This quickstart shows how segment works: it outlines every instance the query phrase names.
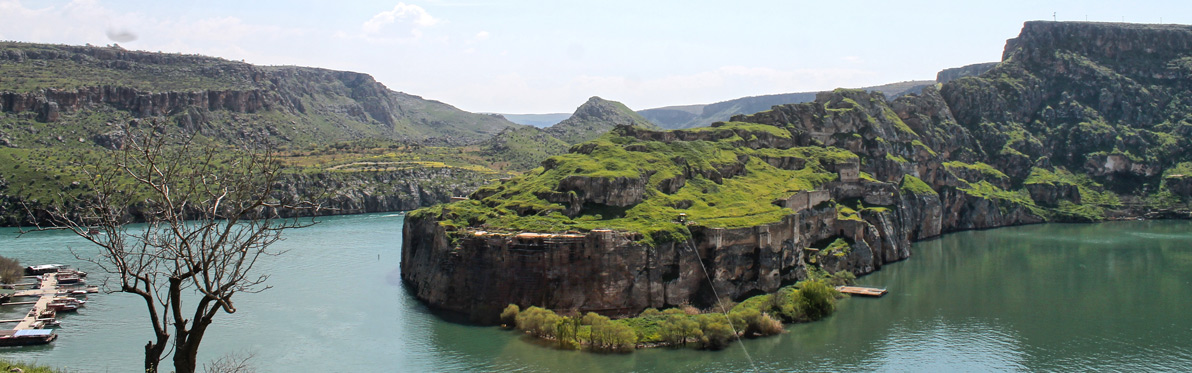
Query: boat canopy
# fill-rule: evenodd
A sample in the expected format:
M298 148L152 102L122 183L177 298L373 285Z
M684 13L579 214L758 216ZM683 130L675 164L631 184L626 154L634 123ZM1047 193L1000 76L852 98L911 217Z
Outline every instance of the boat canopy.
M59 264L45 264L41 265L31 266L29 268L36 271L42 270L57 269L62 269L66 267L65 265Z
M25 329L16 331L13 335L17 337L28 336L47 336L53 334L54 331L51 329Z

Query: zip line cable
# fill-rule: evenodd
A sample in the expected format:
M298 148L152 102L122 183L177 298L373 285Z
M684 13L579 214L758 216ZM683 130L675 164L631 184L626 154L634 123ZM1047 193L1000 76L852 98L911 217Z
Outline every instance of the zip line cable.
M694 247L689 237L685 242L687 248L695 254L712 291L716 300L717 305L730 328L733 332L734 336L742 349L754 372L759 372L755 363L737 332L722 302L718 292L698 251Z

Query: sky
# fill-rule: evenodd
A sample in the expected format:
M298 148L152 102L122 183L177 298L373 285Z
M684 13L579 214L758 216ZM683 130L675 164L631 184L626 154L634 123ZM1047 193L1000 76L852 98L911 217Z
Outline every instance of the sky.
M66 44L119 45L127 49L208 55L263 65L298 65L367 73L393 90L442 101L468 111L506 113L569 113L593 95L619 101L636 110L673 105L709 103L747 96L869 86L909 80L932 80L940 69L1000 60L1005 40L1016 36L1026 20L1045 20L1192 24L1192 2L1186 1L897 1L700 1L557 1L409 0L398 1L268 0L149 1L145 0L0 0L0 40Z

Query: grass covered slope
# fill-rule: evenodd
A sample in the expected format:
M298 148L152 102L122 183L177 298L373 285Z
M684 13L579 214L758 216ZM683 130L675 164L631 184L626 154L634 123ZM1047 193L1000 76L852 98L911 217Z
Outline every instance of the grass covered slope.
M811 190L838 177L827 169L835 164L857 159L856 154L836 148L804 147L752 149L742 143L759 137L784 142L792 140L789 131L776 127L746 123L727 123L720 126L685 132L696 139L689 141L655 141L638 139L630 127L620 127L596 140L573 147L570 153L549 158L542 167L503 183L483 187L472 195L473 199L416 212L443 216L443 225L456 229L470 227L481 229L550 232L577 230L610 229L642 233L645 240L679 240L688 234L684 225L675 220L682 212L691 220L708 227L745 227L779 220L790 212L771 203L799 191ZM577 179L592 183L620 180L625 183L609 193L623 192L634 195L617 201L597 201L600 197L573 190L561 192ZM783 157L806 159L806 165L798 169L781 169L763 160Z

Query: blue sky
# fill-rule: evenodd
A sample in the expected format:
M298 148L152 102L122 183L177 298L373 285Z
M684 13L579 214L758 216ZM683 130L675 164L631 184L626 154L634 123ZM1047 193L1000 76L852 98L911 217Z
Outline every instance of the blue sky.
M391 89L445 102L469 111L513 113L570 112L592 95L623 102L633 109L713 102L745 96L866 86L902 81L931 79L943 68L998 60L1006 39L1016 36L1024 21L1057 18L1061 20L1192 24L1192 1L999 1L995 2L913 1L542 1L407 0L401 1L262 0L152 1L51 0L47 1L0 0L0 39L32 42L105 45L115 42L128 49L203 54L260 64L312 66L369 73Z

